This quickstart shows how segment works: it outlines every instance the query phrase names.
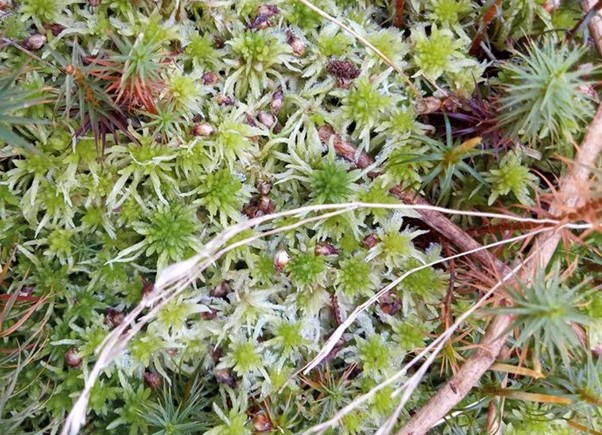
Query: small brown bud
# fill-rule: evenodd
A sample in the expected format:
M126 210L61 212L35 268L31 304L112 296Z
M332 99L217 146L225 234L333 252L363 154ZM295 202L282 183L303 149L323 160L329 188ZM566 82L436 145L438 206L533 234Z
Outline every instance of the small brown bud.
M234 104L234 100L231 97L223 95L224 94L219 94L216 96L216 100L217 104L222 105L230 105Z
M427 97L418 100L416 104L416 113L422 115L431 113L436 112L441 109L442 101L435 97Z
M9 3L8 0L0 0L0 10L6 10L4 9L8 8Z
M196 136L202 136L204 137L209 136L214 133L214 128L210 124L204 123L198 123L200 124L196 124L193 128L193 134Z
M142 287L142 292L143 296L149 295L149 294L153 292L154 288L154 283L145 279L143 279L142 281L143 289Z
M41 34L33 34L24 40L22 45L26 48L30 50L37 50L44 46L46 42L46 36L45 36Z
M275 255L273 261L274 267L276 271L281 271L285 268L289 261L289 257L288 253L284 250L278 250Z
M283 91L281 87L277 87L279 88L272 94L272 97L270 105L271 111L273 114L277 114L279 112L283 105L283 95L284 95Z
M294 33L289 29L286 33L287 38L287 42L292 49L293 54L298 57L300 57L304 54L305 50L305 45L303 41L297 37L296 37Z
M259 199L258 204L258 209L261 211L265 214L271 214L274 210L274 205L272 201L269 197L265 196L261 196Z
M158 374L148 371L143 372L143 377L145 385L152 390L155 390L162 386L162 380Z
M99 6L102 0L88 0L88 4L93 7Z
M267 127L270 128L276 124L276 119L275 117L272 113L264 111L260 111L262 112L259 112L257 117L260 122Z
M326 71L330 74L334 76L339 79L352 80L359 77L361 71L353 62L346 60L332 60L327 63L326 67Z
M334 245L330 244L319 244L315 246L314 252L316 256L329 256L338 255L339 251Z
M271 5L267 4L269 5L261 5L257 8L256 15L261 15L269 17L272 17L280 13L280 12L279 8L275 5Z
M265 432L269 431L273 429L273 425L268 415L263 411L259 411L253 418L253 425L254 429L258 432Z
M210 296L218 298L225 298L231 290L229 285L228 283L224 281L219 284L211 290L210 295Z
M400 310L401 306L401 301L400 297L394 294L389 293L384 295L379 299L379 303L380 307L385 314L392 315L396 314Z
M260 14L256 16L248 26L249 29L253 29L262 30L267 28L271 26L270 20L270 16Z
M377 236L373 234L368 234L363 240L363 246L369 249L373 248L379 241Z
M122 323L123 323L125 316L123 313L116 310L112 308L108 308L106 311L105 316L105 324L107 324L110 328L114 328L118 326Z
M64 29L65 31L65 26L62 25L57 23L52 23L44 26L46 29L50 30L54 37L58 36Z
M255 218L258 210L259 210L256 204L256 202L252 202L244 206L242 213L250 219Z
M245 123L250 126L255 127L257 127L258 126L256 121L254 117L253 119L253 116L247 114L245 118Z
M170 348L167 350L167 354L172 357L176 356L178 352L178 349L176 348Z
M78 368L80 365L82 360L80 356L78 354L78 350L76 347L72 347L65 353L64 358L67 365L73 368Z
M214 36L213 40L215 48L219 49L224 48L225 44L225 39L219 36Z
M219 347L213 347L211 350L211 357L214 363L218 363L222 355L222 349Z
M260 195L265 196L269 194L273 185L269 182L264 180L260 180L257 184L256 188Z
M212 320L216 318L217 316L217 311L210 309L210 311L204 311L200 313L201 319L204 320Z
M35 288L31 286L25 286L27 287L23 287L19 293L19 296L28 298L32 296L34 292Z
M219 78L217 74L211 71L204 73L202 77L202 83L207 86L212 85L217 83Z
M236 383L236 381L232 375L229 371L225 369L220 369L222 370L216 370L215 375L215 377L218 383L227 385L231 387L235 387Z

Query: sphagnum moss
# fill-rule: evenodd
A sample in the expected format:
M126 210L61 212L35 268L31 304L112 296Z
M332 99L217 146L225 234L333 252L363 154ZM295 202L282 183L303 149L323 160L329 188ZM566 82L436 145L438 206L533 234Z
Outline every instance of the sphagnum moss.
M302 206L362 200L368 203L393 203L388 190L397 185L444 205L543 206L538 197L548 188L540 179L558 177L565 167L536 159L561 153L568 157L588 118L596 90L588 84L598 71L582 66L590 54L581 34L560 45L550 25L576 12L563 4L551 12L538 2L502 2L492 20L483 2L444 0L405 3L403 29L391 28L390 17L399 1L320 1L315 4L365 38L408 76L419 95L383 60L342 29L297 1L154 2L146 1L0 1L0 143L0 286L2 356L0 370L0 433L57 431L97 357L93 350L152 289L157 271L198 251L207 240L234 222ZM323 363L306 377L297 373L355 307L408 270L434 260L453 249L447 240L417 227L415 218L387 210L367 209L333 217L232 250L165 307L118 355L91 392L86 432L239 434L270 432L299 433L323 421L396 371L471 305L484 284L475 282L474 266L451 261L413 274L355 319ZM543 389L576 398L568 407L506 399L499 421L510 433L522 433L520 427L543 433L563 433L569 423L599 429L599 384L591 380L601 367L576 345L568 321L589 327L599 321L599 294L579 284L584 274L561 274L555 268L544 289L534 286L514 295L520 328L553 344L555 352L545 352L540 343L524 342L526 353L508 353L505 363L521 367L532 362L549 376L543 381L513 375L507 379L517 391L537 392ZM485 321L474 317L449 345L450 352L433 366L409 403L419 407L479 341ZM382 390L334 430L343 433L374 433L396 407L390 396L404 379ZM444 433L485 432L486 406L463 407L436 429ZM600 280L598 251L569 248L561 262L585 259L593 283ZM477 88L479 103L487 101L487 126L510 135L502 148L490 130L475 123L477 103L468 100ZM49 311L28 312L25 302L44 296ZM466 401L483 405L489 399L486 389L474 391ZM455 134L466 129L463 119L482 140ZM570 357L572 370L564 374L558 362ZM325 127L335 132L325 144L319 137ZM43 324L40 342L26 341ZM248 230L234 238L233 243L258 233ZM512 259L518 247L497 254ZM482 381L500 384L493 373ZM343 142L358 148L342 153ZM18 291L17 304L5 304ZM4 328L24 319L15 330Z

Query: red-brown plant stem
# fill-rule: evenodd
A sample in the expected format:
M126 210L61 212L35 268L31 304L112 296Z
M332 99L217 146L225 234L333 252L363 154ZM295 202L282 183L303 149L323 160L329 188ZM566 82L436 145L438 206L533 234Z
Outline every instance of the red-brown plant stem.
M395 3L395 11L394 15L393 24L396 28L402 29L404 26L404 18L405 0L396 0Z
M482 376L498 356L505 342L508 330L513 318L507 315L498 315L491 322L478 348L451 379L410 420L398 433L398 435L417 435L426 433L438 421L450 412L452 408L462 400L478 382ZM594 167L602 149L602 105L600 105L577 154L575 162L561 182L558 194L549 208L552 215L560 214L562 210L579 206L583 200L579 189L590 176L589 168ZM557 232L536 237L532 253L536 253L533 260L526 265L521 274L522 281L530 281L536 272L545 268L551 259L561 238L561 234Z

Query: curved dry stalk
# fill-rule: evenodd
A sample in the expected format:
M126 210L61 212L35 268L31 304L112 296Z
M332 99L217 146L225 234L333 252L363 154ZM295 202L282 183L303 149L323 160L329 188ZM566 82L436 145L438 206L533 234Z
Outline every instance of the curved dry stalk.
M541 231L547 231L561 222L553 219L537 219L493 213L486 213L448 209L422 204L381 204L356 202L337 204L314 205L263 216L239 223L228 228L204 245L204 250L189 259L169 266L158 273L153 291L146 295L139 304L125 318L123 322L108 334L96 350L98 357L93 368L86 378L85 387L68 416L63 427L62 434L76 434L84 423L89 396L95 382L103 371L143 326L154 318L160 309L170 300L184 291L187 286L196 280L199 274L223 255L231 250L249 243L257 239L299 227L308 223L360 208L373 208L440 213L486 217L533 223L542 225ZM303 219L289 225L265 231L220 249L231 239L243 231L281 217L302 216L311 212L323 212L328 210L334 211ZM136 321L146 308L151 308L149 312ZM484 247L479 246L476 250L483 251ZM458 256L467 255L473 252L458 254ZM507 243L512 240L506 240L498 243Z
M479 346L473 354L447 383L410 420L398 433L398 435L417 435L426 433L438 421L450 412L453 407L462 400L477 383L488 368L493 364L506 341L507 331L514 318L508 315L497 315L489 326ZM562 209L578 207L582 201L579 186L589 178L590 174L589 168L594 167L602 149L602 105L600 105L588 129L580 148L577 153L575 163L561 182L559 193L552 202L550 209L551 215L558 214ZM539 270L544 269L551 259L561 238L560 232L537 236L532 252L538 252L524 268L521 279L528 283Z
M313 427L303 433L308 435L320 433L336 425L342 418L373 397L377 392L403 378L409 370L430 352L431 352L427 359L416 373L395 390L393 397L404 391L401 401L394 414L385 425L392 425L405 404L425 373L448 340L462 323L479 308L506 282L514 277L529 259L526 259L512 269L484 294L479 299L473 306L456 319L456 321L419 353L407 364L392 376L374 387L366 393L356 398L350 403L341 409L329 420ZM526 238L534 234L516 236L516 238ZM538 234L547 231L547 229L537 230ZM469 255L469 253L463 253L458 255Z

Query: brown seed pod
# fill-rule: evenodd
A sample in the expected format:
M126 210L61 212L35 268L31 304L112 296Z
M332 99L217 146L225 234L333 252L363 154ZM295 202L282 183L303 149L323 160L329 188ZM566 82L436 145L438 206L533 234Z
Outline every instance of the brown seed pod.
M355 64L350 61L346 60L332 60L327 63L326 67L326 71L337 78L338 83L340 87L348 88L354 79L360 76L361 71Z
M369 234L364 238L362 243L365 248L370 249L374 247L379 241L378 237L377 236L373 234Z
M288 253L284 250L278 250L275 255L273 261L274 267L276 271L281 271L285 268L288 263L290 258L289 257Z
M219 284L211 290L210 295L210 296L218 298L224 298L230 293L231 289L228 283L224 281Z
M193 135L198 136L206 137L211 135L214 131L214 127L209 124L205 123L198 123L200 124L196 124L193 128Z
M263 125L269 128L273 127L276 123L276 119L274 115L271 113L266 111L262 111L258 113L257 118Z
M37 50L43 47L46 42L46 36L45 36L41 34L33 34L24 40L22 44L26 49L33 50Z
M224 94L218 94L216 97L216 101L218 105L232 105L234 104L234 100L231 97L223 95Z
M103 0L88 0L88 4L92 7L96 7L100 5L102 1Z
M4 10L8 8L9 4L8 0L0 0L0 10Z
M49 30L55 37L59 35L64 29L65 31L65 26L62 25L57 23L50 23L52 24L48 24L44 25L45 28Z
M260 195L265 196L269 194L272 188L272 184L268 181L262 180L257 183L256 188Z
M385 314L392 315L396 314L400 310L401 306L401 298L397 295L389 293L382 296L379 300L379 305L382 310Z
M215 377L217 382L221 384L227 385L233 388L236 384L236 380L235 379L232 375L229 370L225 369L215 370Z
M154 283L148 280L144 279L142 279L142 284L143 286L142 291L143 297L152 293L154 289Z
M212 320L216 318L217 316L217 311L216 311L212 309L209 311L204 311L200 313L200 316L202 320Z
M300 58L304 54L305 50L305 46L304 42L300 39L290 30L286 30L287 42L291 48L294 55Z
M270 198L266 196L261 196L258 201L257 208L258 206L259 211L263 212L265 214L270 214L274 211L275 207L274 204Z
M333 245L331 244L319 244L315 246L314 252L316 256L329 256L338 255L340 251Z
M108 308L105 313L105 324L107 324L110 328L114 328L120 325L124 321L125 315L121 312L117 310L112 308Z
M263 15L268 17L272 17L279 14L280 12L279 8L275 5L271 5L267 4L269 5L261 5L257 8L256 13L256 15Z
M270 105L271 111L273 114L277 114L279 112L283 105L283 97L284 93L283 92L282 87L278 87L278 88L272 95L272 99Z
M273 425L268 415L264 411L260 411L254 416L252 421L254 429L258 432L265 432L269 431L273 429Z
M263 30L271 26L270 20L270 16L261 14L257 15L247 27L249 29Z
M73 368L78 368L80 365L82 360L80 356L78 354L78 350L76 347L72 347L65 353L64 358L67 365Z
M215 84L218 82L219 76L215 73L211 71L204 73L202 77L202 83L207 86Z
M162 381L161 377L157 374L149 371L145 371L143 374L143 377L145 385L152 390L155 390L161 387L162 383Z

